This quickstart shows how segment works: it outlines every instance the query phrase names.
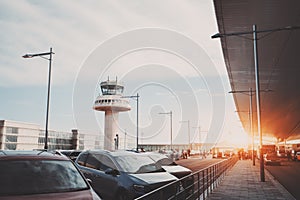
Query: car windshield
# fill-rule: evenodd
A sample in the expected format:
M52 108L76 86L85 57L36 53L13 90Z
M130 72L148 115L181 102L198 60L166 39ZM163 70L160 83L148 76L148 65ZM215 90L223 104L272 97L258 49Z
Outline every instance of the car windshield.
M19 195L53 193L73 191L77 191L89 188L84 179L78 171L71 161L42 160L20 160L16 161L6 160L4 161L0 161L0 169L1 173L0 184L0 196Z
M124 172L131 173L146 173L158 171L162 170L160 167L156 166L154 161L149 157L137 155L128 155L124 156L116 156L115 159L121 167Z

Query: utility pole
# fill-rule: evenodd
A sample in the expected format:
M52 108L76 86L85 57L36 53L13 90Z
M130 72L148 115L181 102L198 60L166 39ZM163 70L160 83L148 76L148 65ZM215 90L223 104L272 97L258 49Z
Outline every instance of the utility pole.
M170 149L173 149L173 141L172 143L173 139L173 138L172 134L173 136L172 131L172 111L169 112L161 113L158 114L166 114L170 116Z

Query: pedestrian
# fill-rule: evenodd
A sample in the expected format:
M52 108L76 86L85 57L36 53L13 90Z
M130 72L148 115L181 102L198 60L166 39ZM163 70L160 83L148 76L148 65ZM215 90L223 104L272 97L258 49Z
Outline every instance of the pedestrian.
M186 158L184 149L182 149L182 151L181 155L184 160Z
M289 151L287 151L287 156L289 162L291 159L291 152Z

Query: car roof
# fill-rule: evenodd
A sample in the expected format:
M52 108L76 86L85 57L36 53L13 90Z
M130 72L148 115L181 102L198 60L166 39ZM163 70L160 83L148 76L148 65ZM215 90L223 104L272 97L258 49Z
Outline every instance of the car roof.
M0 160L9 160L28 159L38 159L57 160L69 160L69 159L65 157L54 151L40 150L0 150Z
M110 151L106 150L97 149L95 150L87 150L84 152L94 153L98 153L114 156L118 156L133 155L137 155L137 153L129 151L123 150Z
M56 151L63 152L82 152L84 150L63 150L61 149Z

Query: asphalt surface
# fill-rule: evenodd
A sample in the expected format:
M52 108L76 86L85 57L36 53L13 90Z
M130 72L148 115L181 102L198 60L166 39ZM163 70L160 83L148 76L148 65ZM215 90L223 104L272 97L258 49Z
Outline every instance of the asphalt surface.
M287 191L291 193L296 199L300 199L300 186L299 188L300 180L300 162L292 161L282 161L280 166L265 166L265 167L269 172L281 185L285 187Z
M194 172L198 171L205 168L209 166L217 163L224 160L225 159L215 159L209 158L203 159L198 156L192 156L187 159L181 159L177 161L176 162L176 163L185 167L188 168Z

